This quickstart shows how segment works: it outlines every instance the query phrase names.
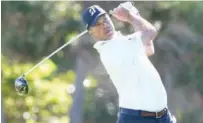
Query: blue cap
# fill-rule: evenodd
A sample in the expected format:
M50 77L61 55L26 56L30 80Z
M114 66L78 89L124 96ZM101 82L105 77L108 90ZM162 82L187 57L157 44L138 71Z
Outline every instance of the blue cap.
M82 16L83 22L88 30L91 26L94 26L97 22L98 18L102 15L106 13L106 11L99 6L98 5L94 5L89 7L83 12Z

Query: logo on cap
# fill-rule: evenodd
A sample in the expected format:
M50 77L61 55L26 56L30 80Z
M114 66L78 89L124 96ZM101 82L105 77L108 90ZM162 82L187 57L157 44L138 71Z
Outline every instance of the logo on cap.
M92 17L96 11L94 6L93 6L89 8L89 11L91 15Z

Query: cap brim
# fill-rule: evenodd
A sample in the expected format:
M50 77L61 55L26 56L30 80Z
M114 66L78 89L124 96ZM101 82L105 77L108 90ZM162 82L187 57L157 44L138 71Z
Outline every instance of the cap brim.
M97 21L101 15L107 14L105 13L107 12L103 12L99 14L94 18L94 19L90 25L89 27L94 26L97 22Z

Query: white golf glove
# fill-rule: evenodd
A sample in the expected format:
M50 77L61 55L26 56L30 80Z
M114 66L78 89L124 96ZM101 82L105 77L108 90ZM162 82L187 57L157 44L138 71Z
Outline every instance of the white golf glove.
M122 3L118 6L122 6L127 9L134 14L139 15L139 12L137 8L130 2L126 2Z

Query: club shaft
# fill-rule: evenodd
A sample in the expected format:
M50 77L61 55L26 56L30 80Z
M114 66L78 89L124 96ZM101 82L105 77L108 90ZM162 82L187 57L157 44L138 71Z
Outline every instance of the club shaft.
M82 32L75 37L73 38L68 42L63 45L53 52L48 56L41 61L33 67L28 71L21 76L23 77L30 73L31 72L45 61L51 57L59 51L63 49L65 47L70 44L74 41L81 37L83 35L89 31L86 30Z

